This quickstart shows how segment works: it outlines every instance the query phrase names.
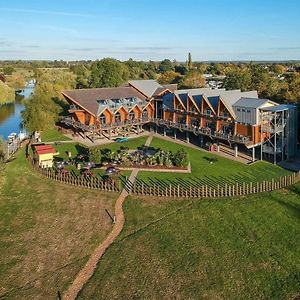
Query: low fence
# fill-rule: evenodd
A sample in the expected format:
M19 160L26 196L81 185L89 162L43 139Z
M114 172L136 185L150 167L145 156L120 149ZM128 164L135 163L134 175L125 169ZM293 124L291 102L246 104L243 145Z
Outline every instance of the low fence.
M36 171L46 177L53 180L76 186L105 191L110 191L117 192L121 191L123 187L132 195L143 196L163 197L176 198L215 198L224 197L241 196L265 192L281 189L294 184L300 180L300 173L292 173L292 174L267 181L255 182L247 182L232 184L217 185L213 187L208 185L194 186L190 185L188 188L180 184L176 185L172 184L165 186L153 183L151 184L147 184L142 181L138 180L132 183L128 178L126 182L122 182L120 179L104 180L98 177L90 176L92 177L75 176L71 174L64 174L58 173L53 169L42 169L35 164L33 160L28 159Z
M296 183L299 179L299 173L293 173L293 174L268 181L256 182L257 183L249 182L230 184L225 184L221 186L212 187L207 185L203 185L198 187L192 185L187 188L179 184L177 185L162 186L158 184L153 184L149 185L137 180L133 183L129 181L125 186L131 195L161 197L184 198L213 198L237 196L241 196L258 193L271 191L283 188Z
M122 187L121 181L118 178L117 180L113 179L108 180L104 180L98 177L90 176L82 177L84 176L75 176L71 174L64 174L58 173L53 169L47 168L43 169L36 165L33 160L27 159L33 165L34 169L44 176L50 179L60 182L75 186L82 187L104 191L108 191L117 192L121 191Z

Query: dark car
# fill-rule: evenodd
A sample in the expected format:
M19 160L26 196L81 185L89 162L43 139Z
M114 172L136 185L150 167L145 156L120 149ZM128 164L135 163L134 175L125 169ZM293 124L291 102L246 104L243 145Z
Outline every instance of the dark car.
M111 166L107 168L105 172L106 175L115 175L119 173L120 171L120 170L112 166Z

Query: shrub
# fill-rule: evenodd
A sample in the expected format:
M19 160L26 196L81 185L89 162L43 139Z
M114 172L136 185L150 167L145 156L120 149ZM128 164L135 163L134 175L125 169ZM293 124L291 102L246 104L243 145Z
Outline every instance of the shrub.
M100 164L102 161L102 149L98 146L94 146L96 147L92 147L89 149L88 158L89 156L89 161L93 162L97 164Z

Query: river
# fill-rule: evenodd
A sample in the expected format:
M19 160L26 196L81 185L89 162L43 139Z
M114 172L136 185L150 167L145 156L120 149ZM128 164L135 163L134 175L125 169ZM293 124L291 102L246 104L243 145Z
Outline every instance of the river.
M24 108L23 100L29 97L32 92L34 88L34 84L29 84L24 90L22 93L16 95L16 99L14 102L0 106L0 136L2 136L2 138L7 139L8 135L13 132L18 134L22 128L21 124L22 122L21 112L25 109Z

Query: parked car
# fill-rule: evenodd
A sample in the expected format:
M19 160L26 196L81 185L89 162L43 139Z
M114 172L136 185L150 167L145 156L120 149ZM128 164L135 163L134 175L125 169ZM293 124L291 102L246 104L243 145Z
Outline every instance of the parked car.
M120 171L120 170L112 166L111 166L107 168L105 172L106 175L115 175L119 173Z
M118 138L117 137L116 142L122 143L123 142L127 142L128 141L128 137L120 137L122 138Z

